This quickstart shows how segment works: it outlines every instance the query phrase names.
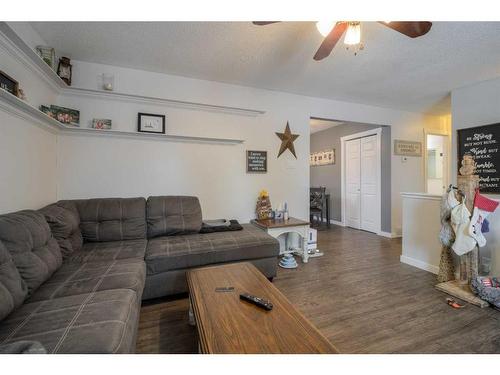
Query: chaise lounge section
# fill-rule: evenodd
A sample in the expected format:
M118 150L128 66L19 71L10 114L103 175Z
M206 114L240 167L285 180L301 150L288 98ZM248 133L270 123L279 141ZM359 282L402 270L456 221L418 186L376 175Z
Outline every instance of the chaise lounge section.
M162 297L187 291L185 272L190 268L226 262L251 261L269 278L275 277L280 244L276 240L257 228L244 224L242 231L200 234L202 215L198 199L194 197L169 196L144 198L112 198L60 201L36 211L27 210L0 216L0 347L8 348L21 343L40 343L47 353L134 353L141 300Z

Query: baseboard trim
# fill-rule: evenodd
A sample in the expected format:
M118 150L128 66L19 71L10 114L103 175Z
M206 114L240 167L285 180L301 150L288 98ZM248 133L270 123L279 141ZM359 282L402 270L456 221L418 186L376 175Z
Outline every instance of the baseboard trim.
M439 268L438 266L435 266L425 262L409 257L402 255L400 257L400 262L407 264L426 271L430 272L434 274L438 274Z
M345 227L345 225L340 221L335 220L331 219L330 220L330 224L333 224L339 226ZM325 219L324 219L321 221L325 223L328 221Z
M381 231L378 233L376 233L380 236L386 237L389 238L394 238L393 234L389 232Z

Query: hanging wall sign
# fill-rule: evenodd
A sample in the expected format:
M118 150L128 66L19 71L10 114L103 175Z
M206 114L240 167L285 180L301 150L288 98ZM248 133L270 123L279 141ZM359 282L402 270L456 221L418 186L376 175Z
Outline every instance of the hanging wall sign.
M401 140L394 140L394 154L404 156L413 156L418 157L422 156L422 144L421 142Z
M457 133L458 137L457 141L458 145L458 158L459 168L463 155L467 153L473 156L476 162L476 173L480 178L480 190L483 192L500 194L500 123L488 125L458 130Z
M247 163L247 173L267 173L267 151L251 151L247 150L246 165Z

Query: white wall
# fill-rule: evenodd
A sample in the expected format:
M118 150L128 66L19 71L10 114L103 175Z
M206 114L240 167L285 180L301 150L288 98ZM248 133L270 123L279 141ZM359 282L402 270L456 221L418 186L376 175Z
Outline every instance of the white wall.
M401 262L417 267L436 274L438 273L442 245L439 240L440 225L440 203L441 199L440 195L404 193L402 196L403 200L403 230Z
M267 112L263 115L249 117L148 104L130 103L71 95L59 97L59 104L82 110L82 126L89 126L92 117L112 118L114 128L122 130L137 130L137 112L161 113L167 115L167 133L172 134L245 139L244 145L236 146L141 141L111 138L63 136L59 143L59 198L70 198L106 196L131 196L155 194L194 194L200 196L205 218L235 217L241 220L253 218L255 201L258 191L264 188L269 189L273 205L288 200L292 215L302 218L308 218L309 154L309 117L316 117L392 126L392 139L423 140L423 129L441 127L441 119L420 114L358 104L321 99L123 68L77 61L73 61L73 86L100 89L100 74L112 72L115 76L115 91L171 99L262 110ZM401 233L401 191L424 191L423 158L414 158L403 164L399 157L393 157L392 198L393 232ZM247 149L269 151L269 173L262 175L245 174L245 153ZM301 134L296 142L297 160L288 152L276 159L280 141L274 133L283 131L288 120L294 133Z
M137 112L165 113L167 117L167 131L171 134L245 139L244 145L178 143L93 136L58 136L42 133L40 129L22 132L17 125L14 133L10 130L9 136L21 145L30 145L36 152L36 160L26 154L24 164L39 163L37 170L50 177L57 173L57 186L52 178L45 179L37 193L1 208L7 210L41 205L56 199L106 196L146 196L152 194L194 194L200 197L206 218L234 217L245 221L253 217L256 196L259 190L265 188L269 190L274 205L288 200L293 216L308 218L309 155L309 117L315 117L391 126L392 139L403 139L423 141L423 130L442 128L441 118L378 107L309 97L117 67L74 61L73 86L99 89L101 73L113 73L115 77L115 90L126 93L226 106L264 110L265 114L253 117L175 107L118 101L113 99L99 100L71 95L63 95L56 98L56 94L30 70L11 57L8 52L0 50L3 68L19 79L32 105L57 103L81 110L82 126L88 126L93 117L111 118L115 129L136 130ZM424 191L423 158L411 158L404 164L399 157L392 156L392 232L401 233L401 191ZM262 175L245 174L245 151L249 149L269 151L269 173ZM5 197L11 195L34 174L9 154L2 162L2 168L18 165L17 176L12 176L11 184L1 186ZM297 161L288 151L277 160L276 156L280 142L274 133L283 130L288 120L293 132L301 134L296 143ZM32 46L44 41L26 24L11 25ZM10 147L3 138L0 143L6 151ZM52 146L57 142L57 150Z
M500 123L500 79L496 79L454 90L451 97L452 107L452 151L453 149L451 164L452 176L452 180L456 184L457 164L457 137L456 130L471 127L495 123ZM488 242L486 246L481 249L481 256L490 258L491 266L491 274L496 275L500 274L500 211L498 208L495 213L487 218L490 222L490 232L484 235ZM499 195L487 194L490 198L498 200L500 199Z
M4 213L29 208L36 209L57 199L56 182L57 154L56 135L36 126L33 122L17 116L4 110L0 110L0 197L0 213ZM0 69L18 81L28 97L28 102L36 107L45 102L52 102L56 100L56 94L35 72L25 65L13 52L5 40L0 40Z

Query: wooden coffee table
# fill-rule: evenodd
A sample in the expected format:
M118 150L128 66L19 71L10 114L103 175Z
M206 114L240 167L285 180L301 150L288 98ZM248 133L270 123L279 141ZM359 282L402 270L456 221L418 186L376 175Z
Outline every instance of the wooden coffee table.
M195 319L199 336L199 345L201 353L220 354L265 353L339 353L336 349L286 298L257 268L250 263L246 262L195 269L187 272L191 306ZM242 300L238 297L243 291L271 301L274 305L273 310L267 311ZM217 292L215 288L234 287L233 291Z

